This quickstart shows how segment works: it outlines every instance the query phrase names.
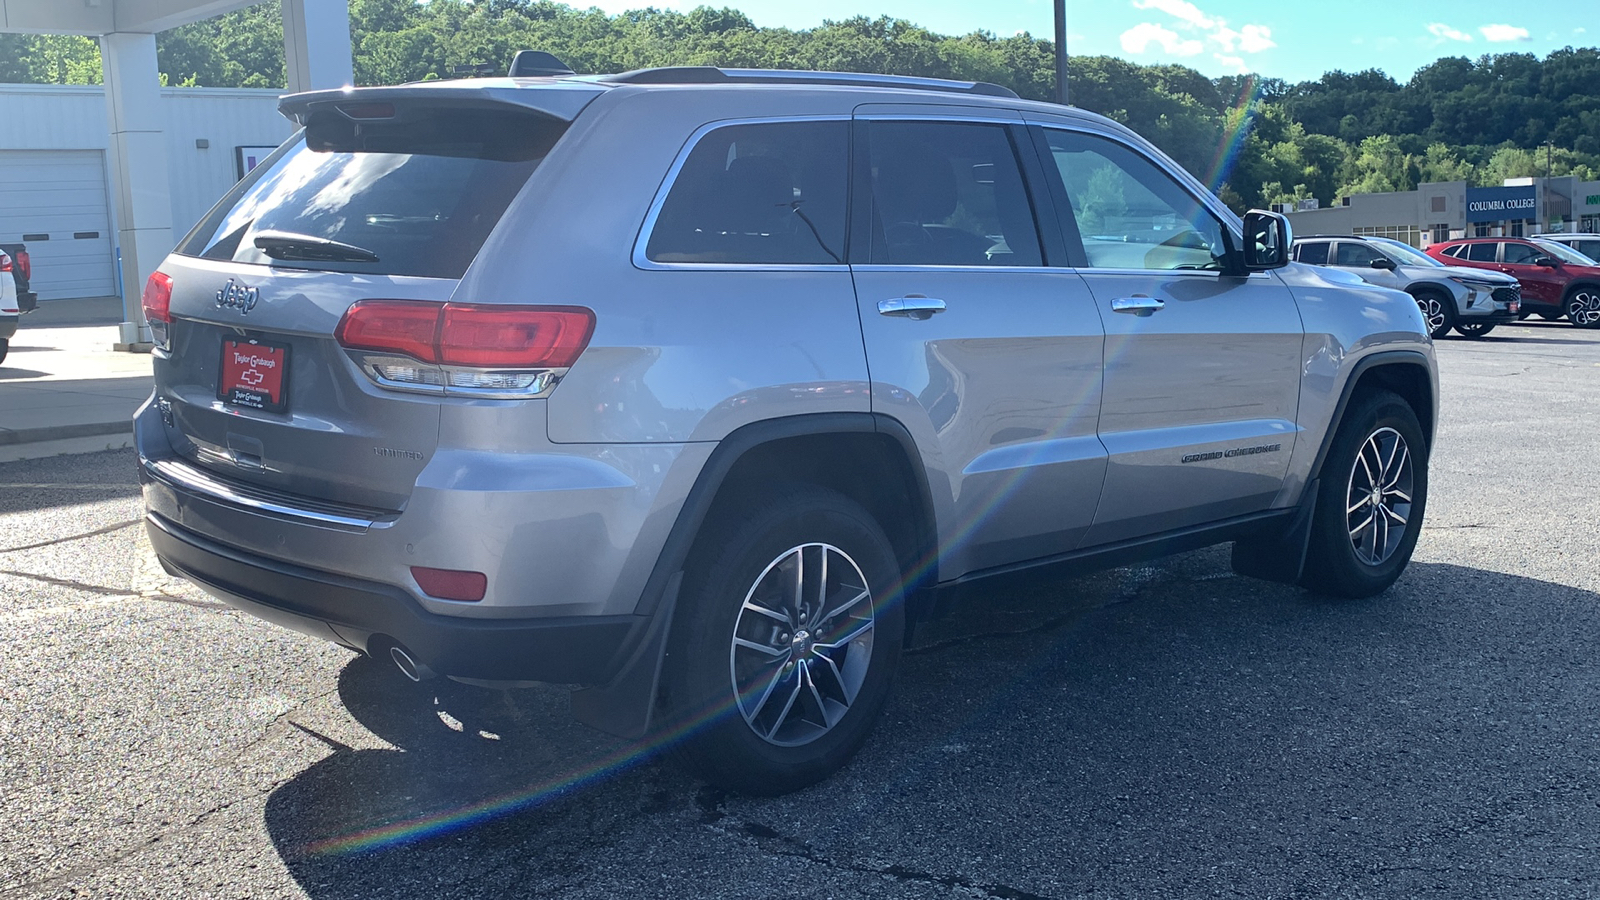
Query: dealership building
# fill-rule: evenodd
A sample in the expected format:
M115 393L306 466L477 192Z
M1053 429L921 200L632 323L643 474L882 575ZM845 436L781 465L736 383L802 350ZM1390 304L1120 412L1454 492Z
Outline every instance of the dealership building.
M1465 237L1518 236L1565 232L1600 232L1600 182L1585 182L1571 176L1511 179L1498 187L1475 188L1462 181L1421 184L1416 191L1375 194L1358 194L1342 199L1339 205L1325 208L1286 210L1296 234L1348 234L1383 236L1400 240L1419 248L1447 240Z
M111 136L103 87L0 83L0 179L0 242L25 242L33 262L33 288L44 300L119 295L121 245L116 205L112 202ZM167 195L164 199L174 239L185 234L250 167L291 134L293 125L276 111L280 90L209 89L160 89L157 114L163 124Z

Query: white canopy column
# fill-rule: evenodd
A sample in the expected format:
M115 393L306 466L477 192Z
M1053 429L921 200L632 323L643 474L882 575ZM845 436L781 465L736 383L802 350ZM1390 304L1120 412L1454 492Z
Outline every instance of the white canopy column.
M350 40L350 20L348 0L281 0L284 36L287 88L290 93L312 90L340 88L353 84L353 65Z
M150 332L142 313L140 298L145 281L173 247L168 163L154 33L112 33L99 36L109 124L109 163L120 259L124 313L118 348L129 348L150 342Z

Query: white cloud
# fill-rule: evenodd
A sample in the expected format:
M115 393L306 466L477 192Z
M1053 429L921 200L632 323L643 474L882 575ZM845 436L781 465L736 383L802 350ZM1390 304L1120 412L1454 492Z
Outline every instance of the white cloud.
M1525 41L1531 40L1529 31L1525 28L1504 24L1490 24L1482 26L1478 29L1488 42L1502 42Z
M1213 56L1227 66L1246 69L1238 54L1258 53L1277 46L1271 37L1271 28L1261 25L1248 23L1238 30L1229 27L1226 19L1206 13L1187 0L1130 0L1134 9L1163 12L1175 21L1169 23L1180 31L1155 23L1143 23L1123 34L1121 43L1127 52L1136 53L1153 44L1161 45L1169 54L1188 56L1197 55L1208 42L1214 49ZM1196 37L1187 37L1179 32L1198 33Z
M1249 69L1241 57L1218 53L1214 55L1215 59L1225 66L1234 69L1237 74L1249 74Z
M1427 31L1441 40L1450 40L1462 42L1470 42L1474 39L1470 34L1460 31L1442 23L1432 23L1427 26Z
M1154 9L1164 12L1186 24L1208 30L1221 22L1205 14L1187 0L1131 0L1135 9L1146 10Z
M1587 33L1587 29L1583 27L1576 27L1573 32L1576 35L1581 35Z
M1152 44L1159 45L1162 51L1170 55L1184 57L1197 55L1202 52L1203 46L1201 41L1183 38L1175 32L1154 23L1140 23L1122 34L1120 40L1122 48L1130 54L1144 54Z

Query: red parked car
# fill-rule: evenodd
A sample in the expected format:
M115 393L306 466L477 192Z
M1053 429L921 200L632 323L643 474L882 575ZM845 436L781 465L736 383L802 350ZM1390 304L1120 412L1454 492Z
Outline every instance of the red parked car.
M1564 316L1575 326L1592 329L1600 328L1600 263L1560 243L1536 238L1473 238L1436 243L1425 250L1427 254L1449 265L1490 269L1514 276L1521 284L1523 309L1551 320Z

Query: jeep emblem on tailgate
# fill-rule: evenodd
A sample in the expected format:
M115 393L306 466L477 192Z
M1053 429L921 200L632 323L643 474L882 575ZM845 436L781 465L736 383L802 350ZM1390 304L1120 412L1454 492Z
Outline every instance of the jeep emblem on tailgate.
M259 298L259 289L238 284L231 277L222 288L217 292L215 300L216 306L220 308L234 308L239 310L241 315L248 314L250 310L254 308Z

